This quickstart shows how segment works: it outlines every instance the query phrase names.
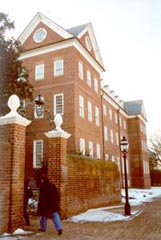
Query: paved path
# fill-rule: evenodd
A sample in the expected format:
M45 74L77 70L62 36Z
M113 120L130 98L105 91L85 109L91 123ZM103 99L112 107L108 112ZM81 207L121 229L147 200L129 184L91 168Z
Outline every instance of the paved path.
M48 224L48 229L46 233L36 233L33 235L26 237L22 236L11 239L15 239L46 240L55 240L59 239L66 240L161 240L161 198L157 198L153 202L145 203L142 210L143 210L139 215L132 219L127 221L123 221L106 223L75 223L64 221L63 224L63 235L58 236L53 227L51 219ZM34 217L31 221L32 221L32 225L29 229L37 231L39 219ZM5 240L8 238L3 238Z

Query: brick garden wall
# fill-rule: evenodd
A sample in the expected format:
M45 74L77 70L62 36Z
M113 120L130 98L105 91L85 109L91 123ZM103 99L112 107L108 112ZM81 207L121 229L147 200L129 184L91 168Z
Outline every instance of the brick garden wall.
M65 218L79 213L91 208L101 207L121 202L120 175L116 164L112 162L99 160L89 159L83 157L77 156L67 156L67 167L68 175L67 182L61 184L61 213L63 218Z

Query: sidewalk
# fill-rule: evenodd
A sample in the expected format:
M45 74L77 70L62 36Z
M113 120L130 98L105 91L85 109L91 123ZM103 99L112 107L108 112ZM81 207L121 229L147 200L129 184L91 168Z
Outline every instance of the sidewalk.
M43 233L37 231L39 224L39 217L31 217L31 227L26 227L25 230L29 230L34 232L33 234L26 236L16 236L11 238L7 237L1 238L5 240L23 239L28 240L26 239L35 240L55 240L59 239L66 240L161 240L161 198L157 198L152 202L148 202L143 205L139 215L127 221L122 221L103 223L76 223L65 221L63 221L63 235L58 236L54 228L51 220L48 221L48 227L47 232ZM115 208L109 211L117 211ZM124 211L124 209L120 209L120 211Z

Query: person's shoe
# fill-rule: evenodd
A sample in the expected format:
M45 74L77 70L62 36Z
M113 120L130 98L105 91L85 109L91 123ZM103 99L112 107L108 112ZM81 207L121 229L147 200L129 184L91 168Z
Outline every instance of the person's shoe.
M39 228L38 231L43 232L45 232L47 230Z
M58 235L62 235L62 229L58 230L57 229Z

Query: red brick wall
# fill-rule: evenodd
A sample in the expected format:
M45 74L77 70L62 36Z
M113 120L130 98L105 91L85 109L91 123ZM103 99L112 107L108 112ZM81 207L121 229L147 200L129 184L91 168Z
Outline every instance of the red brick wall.
M62 213L62 217L68 217L79 213L87 210L87 209L106 206L114 204L119 203L121 199L120 178L118 170L117 165L109 161L96 160L90 159L86 159L82 157L76 156L68 156L67 160L68 172L68 178L67 183L63 183L61 188L62 194L62 200L61 205Z
M143 146L143 141L146 142L146 132L143 133L143 132L140 126L144 124L144 128L145 126L145 125L138 116L134 118L128 119L128 127L129 147L130 158L131 176L131 186L135 188L150 188L151 186L150 179L150 175L144 171L144 168L145 160L148 164L148 158L147 151Z
M0 145L0 187L1 191L0 198L0 233L7 232L13 232L17 228L23 225L23 207L24 185L24 173L25 151L25 127L17 124L10 124L6 125L0 126L0 134L1 138Z
M70 216L84 211L90 208L105 206L116 203L120 202L121 198L120 175L118 170L117 165L109 161L96 160L92 159L85 159L84 157L76 156L67 156L67 139L63 137L58 137L54 136L48 139L48 176L50 181L55 183L59 190L61 194L60 205L61 214L62 218L66 218ZM57 135L57 132L53 133Z

